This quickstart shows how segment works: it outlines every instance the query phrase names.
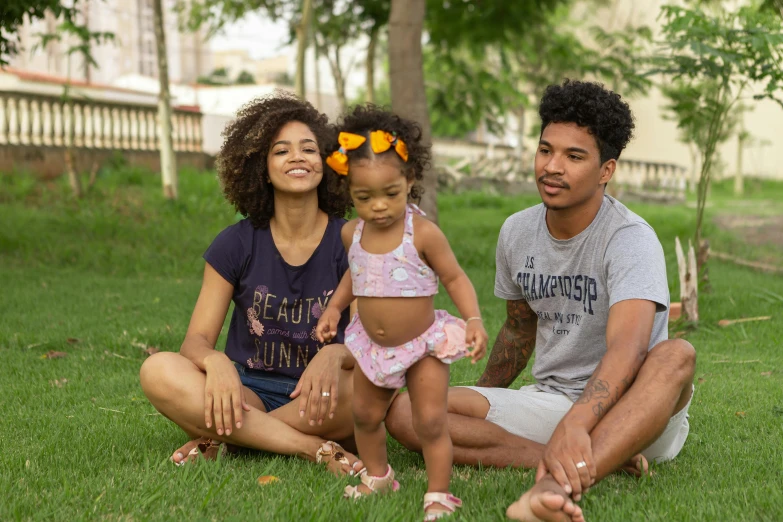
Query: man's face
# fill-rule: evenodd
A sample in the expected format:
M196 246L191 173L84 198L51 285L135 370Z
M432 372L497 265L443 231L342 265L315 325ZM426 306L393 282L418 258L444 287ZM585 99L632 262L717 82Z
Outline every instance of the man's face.
M580 127L573 123L551 123L543 130L535 158L535 174L538 189L544 204L548 209L561 210L580 206L594 198L603 197L604 186L611 178L617 162L611 159L602 164L600 160L600 154L596 140L585 127Z

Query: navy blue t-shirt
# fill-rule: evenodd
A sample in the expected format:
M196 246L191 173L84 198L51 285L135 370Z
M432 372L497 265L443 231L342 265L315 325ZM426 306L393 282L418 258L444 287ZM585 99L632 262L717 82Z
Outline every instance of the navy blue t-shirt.
M314 333L318 320L348 267L347 255L340 237L344 219L330 219L320 243L306 263L300 266L292 266L285 262L275 245L269 228L255 229L249 220L245 219L225 229L217 236L204 255L204 259L225 279L234 286L233 301L235 305L230 323L225 352L230 359L248 368L265 370L299 379L309 362L323 345L317 341ZM342 343L350 312L346 308L339 324L335 343Z

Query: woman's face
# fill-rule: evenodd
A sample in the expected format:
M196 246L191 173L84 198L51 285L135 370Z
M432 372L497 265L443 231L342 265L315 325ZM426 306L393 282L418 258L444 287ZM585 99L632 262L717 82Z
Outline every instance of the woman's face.
M315 135L306 124L297 121L293 121L284 125L273 139L267 160L268 171L270 180L275 190L288 193L305 193L316 190L323 177L323 164L318 144Z

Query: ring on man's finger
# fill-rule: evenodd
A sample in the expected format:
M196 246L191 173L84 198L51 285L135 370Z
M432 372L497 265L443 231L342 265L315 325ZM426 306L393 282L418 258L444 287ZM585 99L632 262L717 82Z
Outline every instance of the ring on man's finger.
M328 392L322 392L322 397L330 397L330 393Z
M587 465L585 461L581 461L575 464L577 469L584 467L588 466Z

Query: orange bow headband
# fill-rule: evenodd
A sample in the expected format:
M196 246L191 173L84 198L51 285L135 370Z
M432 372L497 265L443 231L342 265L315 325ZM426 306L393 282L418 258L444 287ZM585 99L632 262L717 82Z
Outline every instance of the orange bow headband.
M340 132L338 139L340 148L329 156L326 160L327 164L337 173L344 176L348 174L348 162L347 151L354 150L360 147L367 139L360 135L344 132ZM408 162L408 152L407 147L403 141L394 135L382 130L377 130L370 133L370 144L372 149L375 154L379 154L388 150L393 146L397 153L404 162Z

